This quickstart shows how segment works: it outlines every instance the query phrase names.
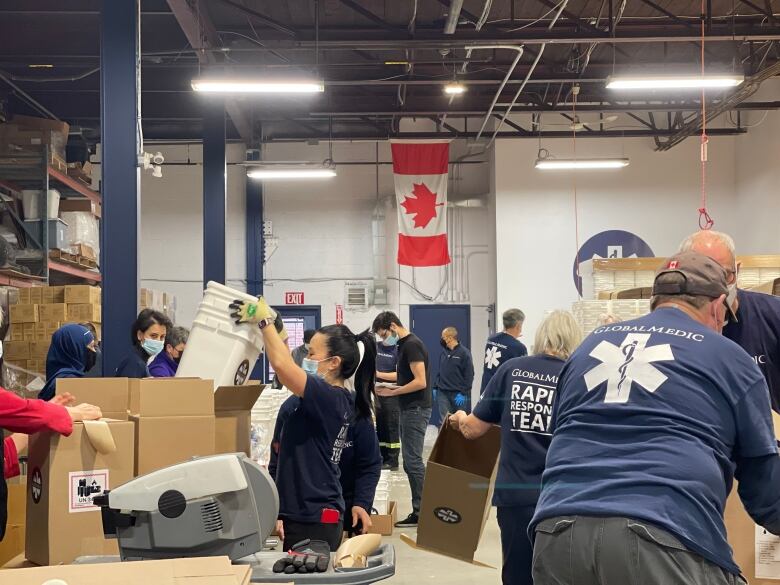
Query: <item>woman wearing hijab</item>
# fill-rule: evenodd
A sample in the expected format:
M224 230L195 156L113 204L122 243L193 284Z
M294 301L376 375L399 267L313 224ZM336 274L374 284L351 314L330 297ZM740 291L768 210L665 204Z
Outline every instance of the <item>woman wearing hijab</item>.
M75 324L68 324L57 330L52 337L51 345L48 353L46 366L47 382L37 397L43 400L50 400L55 396L56 380L60 378L82 378L94 366L96 358L95 347L95 339L92 333L84 326Z

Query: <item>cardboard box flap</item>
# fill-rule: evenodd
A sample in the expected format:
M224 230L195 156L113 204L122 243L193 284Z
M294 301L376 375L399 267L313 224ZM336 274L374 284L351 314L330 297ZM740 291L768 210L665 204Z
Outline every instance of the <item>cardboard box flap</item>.
M453 429L445 422L440 431L428 461L486 478L492 478L496 462L500 449L501 440L500 427L494 426L482 437L476 440L468 440L460 433Z
M497 568L473 559L452 554L445 551L442 551L427 547L420 546L412 537L402 533L400 536L401 541L416 550L432 552L445 556L466 562L478 567L488 568L494 570Z
M104 454L108 454L116 451L116 445L108 423L106 420L99 420L97 421L83 421L86 434L93 448L99 453Z
M214 394L214 408L216 412L243 411L250 411L264 390L266 386L258 384L249 384L242 386L223 386L218 388Z
M196 558L76 565L65 565L46 567L24 568L0 572L0 585L41 585L50 579L59 579L71 585L104 585L108 583L115 585L137 585L144 582L156 585L185 585L205 582L211 585L241 585L246 582L246 576L250 567L233 567L227 557Z

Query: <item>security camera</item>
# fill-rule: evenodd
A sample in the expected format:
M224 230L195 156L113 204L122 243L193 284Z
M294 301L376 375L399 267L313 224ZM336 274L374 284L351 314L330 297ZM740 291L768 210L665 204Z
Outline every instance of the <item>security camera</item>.
M163 176L162 173L162 167L159 165L153 165L153 167L152 176L156 178L160 178Z
M158 151L152 155L152 162L156 165L162 165L164 162L164 157L162 153Z

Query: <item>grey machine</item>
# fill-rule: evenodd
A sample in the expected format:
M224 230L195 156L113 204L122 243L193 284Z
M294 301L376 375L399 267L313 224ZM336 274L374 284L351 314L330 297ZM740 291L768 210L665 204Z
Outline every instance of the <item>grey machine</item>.
M117 537L121 560L138 560L225 555L234 561L259 552L274 529L279 510L279 499L275 484L266 470L242 454L224 454L194 459L149 473L95 498L95 504L101 506L104 530L106 537Z

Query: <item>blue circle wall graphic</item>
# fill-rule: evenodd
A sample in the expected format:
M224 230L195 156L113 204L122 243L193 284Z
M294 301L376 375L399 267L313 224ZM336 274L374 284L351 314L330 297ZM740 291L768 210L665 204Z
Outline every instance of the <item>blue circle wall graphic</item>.
M654 253L647 243L640 237L630 232L622 230L607 230L594 235L580 247L578 255L574 258L572 272L574 283L580 295L582 295L582 279L577 272L577 260L581 263L596 257L605 258L653 257Z

